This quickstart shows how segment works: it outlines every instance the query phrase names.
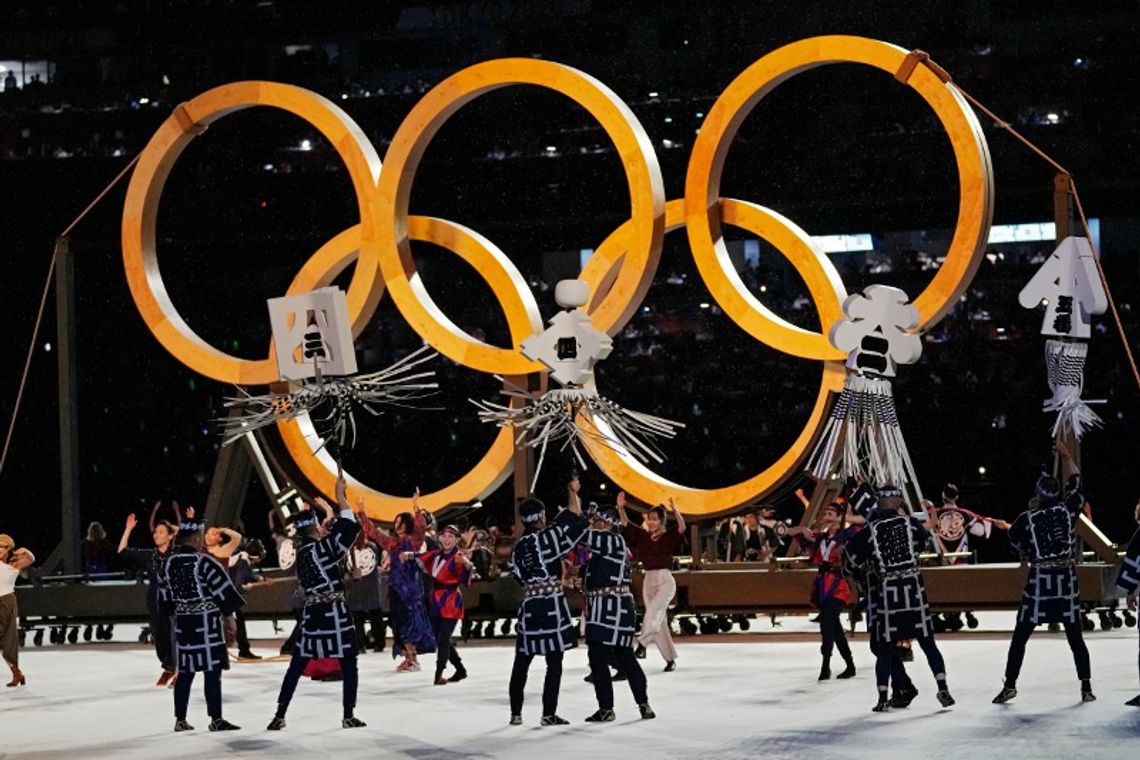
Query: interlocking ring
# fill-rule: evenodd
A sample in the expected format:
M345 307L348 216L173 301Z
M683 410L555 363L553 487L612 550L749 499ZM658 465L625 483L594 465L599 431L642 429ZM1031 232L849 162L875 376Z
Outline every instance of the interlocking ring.
M224 114L257 104L286 109L313 124L330 140L349 168L361 213L361 223L330 240L306 263L289 287L290 295L327 284L355 261L348 295L354 336L363 329L387 288L404 318L435 349L463 366L490 373L521 375L542 369L519 353L520 341L543 328L535 300L522 276L499 249L473 231L446 220L408 215L408 200L420 157L442 124L461 107L483 93L512 84L538 85L566 95L590 112L610 136L624 165L630 189L631 218L601 242L580 276L594 287L588 311L595 326L614 335L637 310L655 273L665 232L685 226L699 271L714 299L749 335L784 353L824 362L822 380L811 415L797 439L771 467L741 483L721 489L692 489L667 481L624 452L594 445L589 451L606 475L641 501L660 502L675 494L689 515L711 515L749 502L796 474L822 424L831 394L841 389L845 372L840 355L820 332L801 329L780 318L749 293L731 265L721 233L722 225L736 225L768 241L790 261L807 285L825 328L839 318L846 291L835 268L804 231L777 213L753 203L719 197L719 183L727 151L741 123L759 100L780 82L810 67L835 62L859 62L895 74L908 54L902 48L865 38L834 36L809 39L780 48L746 69L720 96L703 123L687 170L685 198L665 203L660 169L648 136L629 108L606 86L569 66L532 59L499 59L462 69L429 91L398 128L381 169L378 155L349 117L327 99L295 87L270 83L244 82L212 90L179 107L146 147L129 188L123 223L124 260L133 297L148 327L169 351L197 372L228 383L263 384L277 379L273 356L257 362L230 356L206 344L182 321L165 293L155 256L154 223L159 196L173 162L197 132ZM950 137L956 157L961 193L957 226L945 264L916 301L924 328L934 324L955 304L979 265L992 215L992 178L988 150L977 119L959 94L921 65L906 80L934 110ZM506 314L512 348L493 347L460 330L435 304L421 282L411 255L410 240L430 241L459 255L484 277ZM475 467L456 482L421 499L428 509L484 497L512 472L513 433L504 428ZM279 424L285 444L307 478L326 493L332 493L336 463L320 446L310 420ZM384 520L409 507L409 500L377 492L349 476L349 499L364 496L370 515Z

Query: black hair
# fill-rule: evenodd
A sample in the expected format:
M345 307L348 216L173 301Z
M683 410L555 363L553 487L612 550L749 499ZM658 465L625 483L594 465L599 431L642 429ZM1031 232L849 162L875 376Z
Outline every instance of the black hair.
M663 523L667 522L667 512L665 506L661 504L653 506L649 511L649 513L654 515Z
M393 531L395 531L397 525L403 523L405 527L405 535L411 535L415 530L415 523L414 516L409 512L402 512L397 514L393 521Z
M953 483L947 483L942 490L942 495L944 499L955 501L959 496L959 490Z

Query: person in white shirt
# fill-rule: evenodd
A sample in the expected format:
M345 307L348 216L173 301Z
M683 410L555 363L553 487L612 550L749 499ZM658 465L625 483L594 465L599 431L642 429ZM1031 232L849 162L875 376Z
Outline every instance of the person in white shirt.
M14 589L16 580L23 570L31 566L35 560L34 555L25 548L16 549L14 540L6 534L0 534L0 652L11 670L13 678L6 687L16 687L26 684L26 679L19 667L19 618L16 597Z

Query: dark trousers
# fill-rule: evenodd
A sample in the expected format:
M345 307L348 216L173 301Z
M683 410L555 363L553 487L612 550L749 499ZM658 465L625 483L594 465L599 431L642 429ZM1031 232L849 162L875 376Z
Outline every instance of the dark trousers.
M234 613L235 620L236 642L237 640L239 654L243 654L250 653L250 642L248 637L244 615L240 609Z
M216 720L222 718L221 670L203 672L205 687L205 695L207 706L207 712L210 718ZM178 674L174 690L175 713L176 719L182 720L186 719L191 689L196 673L183 671Z
M438 617L432 619L433 628L436 633L436 679L440 678L447 663L450 662L458 671L463 669L462 661L451 639L458 621L457 619L450 619Z
M289 636L283 644L280 650L281 654L287 654L291 655L295 652L295 647L299 639L303 608L294 609L295 623Z
M613 687L609 666L611 658L616 659L620 671L625 674L636 702L639 705L648 703L646 677L637 660L633 648L588 642L588 658L596 697L600 709L612 710L614 702Z
M293 697L300 678L311 658L294 653L282 683L278 699L277 717L284 718L289 705ZM352 717L356 703L359 679L356 655L339 659L342 676L342 703L345 718Z
M885 646L880 646L876 656L876 674L877 684L880 691L886 691L895 673L895 667L893 661L899 659L893 643ZM929 667L937 679L945 679L945 667L944 660L932 635L916 639L927 658ZM901 688L895 681L895 689ZM902 667L901 659L898 666Z
M888 662L887 669L889 681L896 691L913 688L913 684L898 653L897 649L893 643L881 641L876 632L872 621L871 627L870 642L871 653L876 657L876 674L879 674L879 664L885 657ZM881 679L877 679L881 685L883 683Z
M846 605L840 600L832 599L819 610L819 623L821 638L821 654L826 659L831 657L833 647L837 649L845 662L852 662L851 652L840 617Z
M374 648L381 651L386 644L387 624L381 609L368 611L353 611L352 616L356 630L358 651L364 652L368 645L366 623L370 624Z
M563 652L559 651L545 654L546 668L543 691L543 717L556 714L563 667ZM534 656L516 652L509 687L510 706L512 715L522 714L523 697L529 669Z
M152 614L149 619L152 638L156 654L164 670L171 672L176 671L176 663L174 651L172 620L170 616L158 614Z
M1015 683L1020 673L1025 653L1026 645L1036 626L1033 622L1018 622L1015 628L1008 654L1005 675L1005 679L1008 684ZM1073 657L1079 680L1091 679L1091 669L1089 652L1083 638L1081 623L1064 622L1064 629Z

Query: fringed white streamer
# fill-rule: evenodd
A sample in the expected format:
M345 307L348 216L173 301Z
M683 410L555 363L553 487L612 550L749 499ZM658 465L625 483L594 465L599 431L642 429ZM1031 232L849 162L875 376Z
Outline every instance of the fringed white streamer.
M651 459L660 463L665 458L653 441L658 438L672 438L683 424L653 415L628 409L598 394L596 389L576 387L553 389L543 394L532 393L508 383L502 394L522 403L512 406L472 399L481 420L502 427L510 426L517 430L516 445L526 439L526 446L538 449L539 453L531 488L535 488L548 445L561 442L560 452L570 448L582 470L588 466L578 444L587 442L629 452L643 463Z
M850 371L845 379L844 388L832 411L822 435L809 461L808 469L816 478L825 479L836 473L844 477L856 476L875 484L892 484L902 489L908 483L917 491L918 483L898 420L890 381L878 376L868 376Z
M1081 341L1068 341L1049 339L1046 343L1046 365L1049 385L1053 395L1043 403L1043 412L1057 412L1052 432L1055 437L1063 431L1071 431L1078 440L1090 429L1100 427L1103 423L1100 417L1088 405L1106 403L1104 399L1082 400L1084 369L1088 351L1088 343Z
M293 392L252 395L239 386L240 396L228 398L224 407L240 409L240 415L217 420L223 425L224 445L228 445L249 432L306 414L322 413L312 421L325 442L335 438L342 447L351 432L350 448L355 445L356 435L355 409L360 408L374 416L381 415L384 406L416 406L413 402L430 395L439 387L433 380L434 370L416 371L418 367L438 355L426 345L383 370L363 375L329 378L319 376Z

